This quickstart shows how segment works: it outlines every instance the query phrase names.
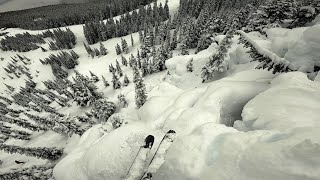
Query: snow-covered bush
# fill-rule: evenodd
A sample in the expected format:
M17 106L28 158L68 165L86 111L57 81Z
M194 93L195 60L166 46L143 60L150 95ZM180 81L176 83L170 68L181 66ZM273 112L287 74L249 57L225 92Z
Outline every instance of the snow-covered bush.
M116 105L113 102L107 101L104 99L99 99L101 100L97 100L93 105L91 110L91 114L97 119L103 122L106 122L111 115L115 113L116 109Z
M74 84L71 86L74 93L74 101L76 101L78 105L83 106L89 106L102 97L102 95L101 94L97 92L97 87L92 83L88 77L81 74L77 71L75 71L76 75L73 79L74 80Z

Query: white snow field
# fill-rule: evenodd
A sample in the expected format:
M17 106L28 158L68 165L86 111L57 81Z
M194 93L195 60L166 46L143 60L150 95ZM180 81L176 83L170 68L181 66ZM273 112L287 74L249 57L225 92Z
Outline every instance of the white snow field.
M138 110L134 99L135 94L133 84L116 91L109 87L105 88L101 81L96 84L107 99L116 102L119 94L124 94L130 106L120 110L115 116L120 116L127 124L115 130L107 123L95 125L80 137L77 135L67 138L53 132L35 133L29 142L10 139L5 143L29 147L64 147L64 156L55 167L53 173L56 180L119 180L124 179L134 158L147 135L152 134L156 139L150 154L153 155L165 133L171 129L176 131L177 136L165 155L163 163L153 176L153 180L311 180L320 180L320 77L307 72L315 64L320 65L320 24L311 27L299 28L293 30L276 28L267 30L268 39L264 38L257 32L247 34L256 44L285 59L299 67L299 71L275 75L268 71L255 69L257 62L252 62L243 45L238 44L238 36L234 37L232 47L228 53L229 71L216 75L216 80L206 83L201 82L201 69L211 56L216 53L217 44L213 43L209 48L196 54L178 56L178 49L166 63L168 70L145 77L148 95L148 101ZM69 26L77 37L77 45L73 50L80 55L79 64L75 69L88 76L90 70L100 77L104 75L110 83L112 77L107 66L122 58L115 54L114 46L121 41L119 37L102 42L108 50L109 55L99 58L89 58L82 44L85 40L81 25ZM33 80L38 83L38 88L45 88L41 82L54 77L49 66L42 65L38 60L47 57L50 53L57 54L58 51L43 52L39 49L21 54L33 60L29 67L35 78ZM17 154L10 154L0 151L0 159L3 163L0 167L0 174L11 170L49 163L48 161ZM82 116L87 110L74 105L70 108L61 108L59 112ZM131 52L135 55L140 46L138 33L133 33L134 47L130 47L130 53L124 56L128 58ZM24 85L24 78L12 80L5 78L2 82L17 88ZM5 60L0 62L0 66L4 67L16 53L0 51L0 56ZM170 10L174 13L179 5L178 1L169 0ZM123 72L132 80L132 68L122 66ZM194 72L187 72L186 66L193 57ZM21 29L6 29L11 35L26 31ZM10 96L5 87L1 82L0 89L3 96ZM27 161L25 164L15 164L15 160ZM130 43L130 35L123 37ZM5 77L5 72L1 69L0 76ZM27 31L32 34L40 31ZM73 73L69 70L70 78ZM36 70L40 71L37 77ZM151 155L147 161L151 160Z

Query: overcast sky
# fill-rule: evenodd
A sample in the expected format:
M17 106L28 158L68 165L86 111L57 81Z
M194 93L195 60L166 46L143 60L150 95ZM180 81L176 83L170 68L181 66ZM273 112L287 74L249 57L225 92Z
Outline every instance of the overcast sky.
M31 8L43 6L56 4L63 3L68 3L83 2L87 0L0 0L0 12L2 12L18 10Z

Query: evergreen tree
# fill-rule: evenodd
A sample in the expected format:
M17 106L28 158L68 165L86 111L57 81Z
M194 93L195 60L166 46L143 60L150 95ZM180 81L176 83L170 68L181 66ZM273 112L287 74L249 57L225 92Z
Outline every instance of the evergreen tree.
M71 50L70 53L73 58L74 59L78 59L79 57L79 55L73 50Z
M144 36L142 31L140 29L139 34L139 40L142 45L144 42Z
M29 156L33 156L38 158L52 160L52 161L57 160L63 155L63 151L62 149L54 148L39 147L37 148L23 147L11 145L7 145L2 143L1 145L0 143L0 150L2 150L11 154L15 153L22 154Z
M128 65L127 59L123 56L121 56L122 62L123 65L126 66Z
M96 100L101 98L102 96L101 94L97 92L97 88L89 79L89 78L81 74L77 71L75 71L76 75L73 79L74 81L74 83L71 87L74 93L74 101L76 101L78 105L83 106L88 106L95 102Z
M124 95L123 94L119 94L118 97L119 103L119 107L124 108L128 106L128 104L127 100L126 100Z
M120 83L119 79L115 73L116 72L112 72L113 77L112 81L113 85L113 89L115 90L121 88L121 81Z
M202 74L203 82L209 80L210 80L214 77L215 73L223 72L227 70L228 70L228 64L225 60L227 55L228 50L231 46L231 41L233 37L233 33L232 32L228 32L226 36L223 40L219 46L218 51L218 53L213 55L202 69Z
M178 29L177 27L174 31L172 41L170 45L170 49L173 50L175 50L177 47L177 41L178 37L177 37L179 29L178 31Z
M168 0L166 0L163 10L163 16L164 16L163 20L169 19L170 13L169 11Z
M208 48L212 43L213 42L210 36L210 34L206 34L202 35L198 43L197 48L195 53L197 54L199 52Z
M284 22L284 21L293 20L297 13L297 5L295 0L267 0L266 2L262 4L256 12L250 18L249 24L246 28L247 31L260 31L261 33L265 33L264 30L266 28L277 27L281 26Z
M107 51L103 44L100 42L100 54L103 56L107 55Z
M88 54L88 55L92 54L93 51L90 46L85 43L83 43L86 50Z
M99 100L98 100L94 103L92 108L90 112L93 116L94 117L100 121L105 122L109 119L109 117L115 113L116 109L116 105L112 102L106 101L105 99L101 99Z
M99 79L95 74L90 71L89 70L91 78L90 80L95 83L99 81Z
M126 74L124 77L123 87L124 86L128 86L128 85L130 82Z
M121 39L122 51L123 52L126 54L130 53L129 52L129 48L127 43L125 39Z
M131 56L129 60L129 66L131 67L135 67L136 65L136 60L134 56L133 55L132 53Z
M106 80L104 76L102 76L103 83L105 87L111 86L110 85L107 80Z
M187 45L183 43L181 46L181 55L189 55L189 52L187 48Z
M117 44L115 48L116 50L116 54L119 55L123 52L122 51L121 48L119 44Z
M134 42L132 34L131 35L131 46L133 47L134 46Z
M116 59L116 68L119 75L121 78L123 75L122 70L118 61Z
M135 85L135 94L136 92L135 98L135 102L138 108L142 107L146 101L147 100L147 96L145 84L144 85L143 80L140 74L138 69L136 68L134 68L134 79L133 81Z
M311 22L318 16L320 12L320 7L318 11L317 8L312 6L314 4L309 4L308 6L304 6L299 8L297 15L295 19L289 27L291 28L302 27L306 25L306 24ZM319 8L320 6L320 2L318 2L319 4Z
M187 72L193 72L193 57L189 62L186 67L187 68Z
M267 69L269 72L271 69L273 74L278 73L280 73L292 71L297 71L298 67L287 60L283 58L278 57L277 55L271 52L263 50L264 49L260 47L249 38L244 32L240 31L237 32L241 35L240 42L241 43L243 43L246 48L250 48L249 53L250 53L250 57L255 61L257 61L261 63L255 68L258 69Z

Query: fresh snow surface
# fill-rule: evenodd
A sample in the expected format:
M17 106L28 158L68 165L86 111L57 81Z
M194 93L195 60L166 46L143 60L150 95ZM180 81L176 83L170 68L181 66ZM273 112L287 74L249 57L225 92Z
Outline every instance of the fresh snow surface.
M53 174L56 180L117 180L124 179L133 160L147 135L151 134L156 138L150 156L154 153L165 133L172 128L178 135L164 156L164 162L153 175L153 180L232 180L254 180L258 179L293 180L315 180L320 178L320 125L319 121L320 103L320 77L315 77L316 81L309 80L306 74L299 72L275 75L267 71L254 69L258 63L252 62L244 47L238 44L235 36L227 60L230 67L228 71L218 76L213 82L201 83L201 69L211 55L216 53L217 44L213 43L209 48L195 55L175 56L166 62L168 70L145 77L144 80L148 94L148 100L141 109L136 109L134 98L135 94L133 84L115 91L111 87L105 88L101 81L96 84L108 100L117 102L117 96L122 92L130 104L113 116L120 116L127 124L115 130L108 124L98 124L86 131L82 138L74 134L70 139L51 132L38 133L32 134L32 140L28 142L10 139L5 143L29 147L64 147L65 156L60 160L54 169ZM255 32L247 34L256 44L274 54L306 69L319 62L319 25L307 28L300 28L291 30L275 28L268 31L268 39ZM106 56L92 59L88 57L82 44L85 40L81 24L69 27L77 35L77 44L74 51L80 55L79 64L75 69L84 74L89 75L89 69L99 77L103 74L110 83L111 76L107 66L121 60L121 56L116 56L114 46L121 41L119 37L102 42L110 53ZM40 49L20 54L32 59L32 64L28 66L40 88L44 87L41 82L53 78L50 67L42 65L38 60L58 51L43 52ZM47 161L16 154L11 155L0 151L0 159L4 162L0 167L0 173L4 173L14 168L24 168L48 163ZM80 109L74 105L70 108L63 108L58 111L74 115L81 115L89 109ZM14 87L24 86L24 77L12 80L6 78L3 82ZM5 61L0 61L1 67L5 66L16 52L1 52L0 57L4 57ZM134 47L130 47L130 51L135 55L139 46L138 33L133 33ZM132 81L132 69L122 66L123 73ZM186 65L193 58L194 72L187 72ZM177 1L169 0L170 9L176 10L178 5ZM20 29L6 29L12 34L26 32ZM0 85L0 92L9 97L4 85ZM15 164L14 160L28 161L21 165ZM131 35L124 37L129 45ZM35 78L36 70L40 71L39 76ZM5 77L4 71L0 71L0 76ZM217 43L224 36L216 38ZM74 72L70 71L68 76L72 76ZM149 164L151 156L145 161ZM36 34L40 31L29 31ZM173 55L179 54L178 49ZM92 47L99 47L98 43Z

